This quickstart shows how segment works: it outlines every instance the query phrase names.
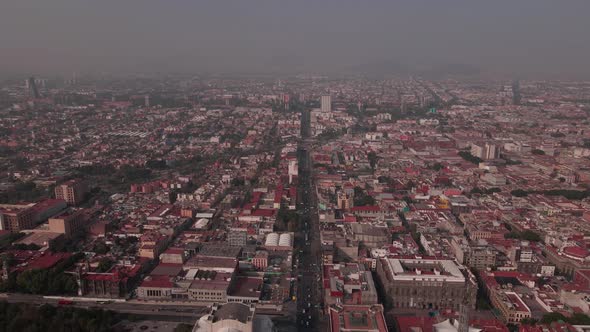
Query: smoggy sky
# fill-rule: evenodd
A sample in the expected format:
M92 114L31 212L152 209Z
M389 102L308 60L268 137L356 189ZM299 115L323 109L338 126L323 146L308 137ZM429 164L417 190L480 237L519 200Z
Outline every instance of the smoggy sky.
M240 0L232 1L220 0L0 0L0 73L38 74L105 71L124 72L286 72L313 71L330 73L351 70L388 70L424 68L452 65L469 65L480 69L517 75L549 75L590 77L590 0Z

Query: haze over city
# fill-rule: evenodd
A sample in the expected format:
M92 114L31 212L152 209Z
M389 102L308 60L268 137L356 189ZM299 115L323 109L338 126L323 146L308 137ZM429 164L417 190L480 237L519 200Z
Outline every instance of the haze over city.
M6 74L26 72L39 74L88 73L106 72L121 73L217 72L230 73L285 73L312 72L336 74L452 74L557 77L587 78L590 73L589 13L590 2L581 0L563 2L550 0L492 1L451 0L353 1L349 0L295 1L198 1L176 0L167 1L141 0L114 1L60 0L47 1L31 0L4 0L0 14L0 71Z

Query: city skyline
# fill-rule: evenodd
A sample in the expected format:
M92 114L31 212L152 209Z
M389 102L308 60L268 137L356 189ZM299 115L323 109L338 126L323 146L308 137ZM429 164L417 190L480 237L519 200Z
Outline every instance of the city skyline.
M469 0L118 0L4 0L0 10L0 331L331 332L590 332L590 45L588 41L590 0L510 0L481 1Z

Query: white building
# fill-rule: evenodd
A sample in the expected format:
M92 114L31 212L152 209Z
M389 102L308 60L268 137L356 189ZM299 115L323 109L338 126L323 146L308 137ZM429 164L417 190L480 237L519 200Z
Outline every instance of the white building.
M220 306L214 305L210 314L203 316L198 320L193 328L193 332L244 332L263 331L260 326L255 326L254 320L255 316L255 307L239 303L228 303Z

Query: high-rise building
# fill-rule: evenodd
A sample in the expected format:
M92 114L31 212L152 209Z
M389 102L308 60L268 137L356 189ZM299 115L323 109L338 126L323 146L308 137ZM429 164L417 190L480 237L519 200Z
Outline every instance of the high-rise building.
M282 102L284 106L285 110L289 110L290 106L290 95L288 94L283 94L282 97Z
M70 238L77 234L84 232L86 225L86 217L83 210L71 210L63 213L57 216L48 219L49 231L64 234L68 238Z
M331 112L331 96L329 95L323 95L325 96L321 96L321 110L323 113L327 113Z
M488 160L495 159L499 158L500 151L499 147L494 144L491 144L487 143L483 145L479 144L472 144L471 149L471 154L475 156L484 160Z
M88 188L85 182L80 180L70 180L55 187L55 195L56 199L62 199L66 201L70 205L77 205L81 203L84 199L87 192L88 192Z
M34 77L31 77L26 80L26 87L29 91L30 96L33 98L40 98L40 95L37 86L36 81Z
M484 159L488 160L491 159L495 159L499 158L499 147L493 144L485 144L484 150L485 152Z
M520 87L520 83L519 80L514 80L512 85L513 99L513 104L516 105L520 105L521 99Z
M480 158L482 158L484 154L483 148L481 145L473 144L471 146L470 153L474 156Z
M401 95L400 98L400 110L402 114L405 114L407 110L406 100L405 99L404 95Z
M73 72L71 78L69 79L65 79L65 84L74 85L78 84L77 83L77 73L75 72Z
M0 207L0 230L6 230L12 232L18 232L22 230L29 229L33 228L35 224L34 221L34 212L30 205L4 205Z

